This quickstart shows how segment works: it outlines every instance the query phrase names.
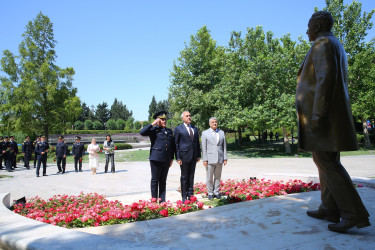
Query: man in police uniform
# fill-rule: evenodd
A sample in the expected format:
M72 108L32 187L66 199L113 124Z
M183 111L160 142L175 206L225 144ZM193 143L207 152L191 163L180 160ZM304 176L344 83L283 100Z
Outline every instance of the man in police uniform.
M2 136L0 136L0 151L1 149L0 156L0 170L4 169L3 168L3 160L5 159L5 155L2 152L5 147L4 137Z
M78 172L77 165L78 163L79 165L79 172L82 172L82 158L84 157L85 153L84 144L80 142L80 139L82 139L78 136L76 136L76 143L73 144L72 151L73 156L74 160L75 172Z
M27 136L26 135L25 140L22 145L22 152L24 156L24 166L28 169L30 169L29 162L31 158L33 150L33 146L29 136Z
M4 137L4 141L2 145L2 153L5 160L6 171L11 172L13 171L11 167L11 162L10 149L10 145L9 138L10 137L6 136Z
M66 163L66 158L68 151L68 147L66 141L62 140L64 139L64 136L60 135L62 136L59 136L59 140L56 146L56 151L55 155L57 160L58 173L62 173L63 174L65 173ZM62 167L61 165L62 162Z
M17 143L14 140L14 136L10 136L10 142L9 142L11 150L10 148L11 164L11 166L13 170L16 168L17 168L16 163L16 157L19 152Z
M151 141L150 155L149 157L151 169L151 192L152 198L160 199L161 203L165 201L166 193L166 181L169 169L173 162L175 151L175 146L173 134L172 130L166 127L167 119L166 114L167 116L167 111L161 111L157 113L152 117L155 119L153 123L144 127L139 133L144 136L149 136Z
M35 151L36 145L39 141L40 143L40 135L38 135L37 134L36 139L33 143L34 159L34 168L36 168L37 160L37 153Z
M46 172L46 168L47 156L49 150L49 146L48 142L45 142L45 136L43 135L39 138L41 138L41 141L36 144L35 152L37 155L38 162L37 163L36 176L39 177L39 175L40 165L43 164L43 176L47 176Z

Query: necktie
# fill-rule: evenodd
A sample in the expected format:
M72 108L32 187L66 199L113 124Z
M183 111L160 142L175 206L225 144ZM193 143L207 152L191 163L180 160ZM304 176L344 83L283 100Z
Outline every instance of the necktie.
M192 141L193 141L194 137L193 131L192 130L190 126L188 126L189 130L189 134Z

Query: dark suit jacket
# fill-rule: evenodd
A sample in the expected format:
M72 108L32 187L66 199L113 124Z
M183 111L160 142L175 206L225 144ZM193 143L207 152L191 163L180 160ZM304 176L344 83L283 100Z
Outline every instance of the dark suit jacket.
M75 158L80 158L85 155L85 150L84 145L81 141L79 145L77 144L79 143L74 143L72 149L72 154L73 156L74 154Z
M47 153L46 153L42 155L41 153L44 152L49 149L49 145L48 142L44 142L44 143L40 141L40 143L39 141L36 145L35 151L37 154L47 158Z
M348 73L346 52L338 39L331 34L327 34L316 39L306 56L297 77L296 103L298 119L299 147L304 150L309 151L320 151L333 152L357 150L358 146L349 99L348 84ZM311 122L313 115L320 117L320 130L316 133L312 133Z
M175 146L173 134L172 130L168 128L162 128L158 126L152 126L151 124L144 127L139 133L144 136L149 136L151 141L150 155L149 159L154 161L165 162L169 162L174 159L175 150Z
M201 152L199 140L199 133L197 128L193 126L192 127L192 128L194 132L194 137L193 141L192 141L188 132L184 124L180 124L182 125L177 126L174 131L176 150L176 156L177 160L181 160L183 162L191 162L195 161L199 158L201 158Z

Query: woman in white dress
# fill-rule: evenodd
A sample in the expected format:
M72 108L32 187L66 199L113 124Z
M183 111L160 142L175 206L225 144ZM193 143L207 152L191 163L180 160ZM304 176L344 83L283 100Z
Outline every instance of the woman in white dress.
M94 138L91 140L91 144L88 145L87 151L89 154L89 166L93 175L96 174L96 170L99 166L99 156L100 148L95 139Z

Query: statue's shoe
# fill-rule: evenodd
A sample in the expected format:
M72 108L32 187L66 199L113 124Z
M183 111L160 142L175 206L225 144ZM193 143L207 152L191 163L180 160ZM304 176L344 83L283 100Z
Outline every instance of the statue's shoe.
M340 216L336 214L327 213L327 212L317 209L319 210L313 210L307 211L307 215L314 218L319 219L326 220L330 222L336 223L340 222Z
M353 220L347 219L342 219L339 223L333 224L329 224L328 227L329 230L337 232L344 232L349 229L356 226L357 228L361 228L370 226L371 225L367 217L363 219L351 219Z

